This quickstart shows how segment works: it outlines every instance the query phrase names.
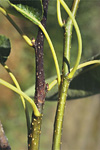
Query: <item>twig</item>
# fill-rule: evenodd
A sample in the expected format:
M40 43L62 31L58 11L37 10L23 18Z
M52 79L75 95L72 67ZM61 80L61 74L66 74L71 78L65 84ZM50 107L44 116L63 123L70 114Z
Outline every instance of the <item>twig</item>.
M35 102L40 113L43 114L43 106L45 101L46 91L46 86L44 74L43 57L43 51L44 39L44 35L43 31L39 28L37 38L34 45L35 50L36 62L36 79L35 96ZM31 150L38 150L39 146L39 142L41 130L42 116L42 114L40 117L36 117L33 112L32 119L32 125L30 131L28 145L29 146L28 149ZM45 29L46 25L47 16L48 4L49 0L42 0L43 8L44 12L43 17L41 23L44 27Z

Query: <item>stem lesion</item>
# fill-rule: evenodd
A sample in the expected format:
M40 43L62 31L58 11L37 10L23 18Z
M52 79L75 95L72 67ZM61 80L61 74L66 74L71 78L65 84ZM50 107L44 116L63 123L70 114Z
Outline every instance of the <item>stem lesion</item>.
M40 112L41 113L42 113L43 107L44 102L46 94L46 86L44 73L44 69L43 54L44 56L43 52L44 40L44 35L43 31L39 28L37 38L34 45L35 50L36 64L36 79L35 94L35 102ZM41 23L44 27L45 28L46 28L47 12L48 8L48 4L49 0L42 0L43 8L44 12L43 17Z
M39 142L41 130L42 117L43 111L44 101L45 103L46 89L47 89L46 86L47 86L45 82L44 69L43 54L44 56L43 52L44 40L44 35L43 31L39 27L37 38L34 45L35 52L36 66L36 76L35 93L35 103L38 109L41 114L41 116L40 117L36 117L33 112L32 116L32 120L30 132L29 136L28 147L29 145L28 149L31 150L33 150L34 148L34 150L39 148ZM43 17L41 21L41 25L42 24L44 28L46 28L47 12L48 8L48 4L49 0L42 0L43 7L44 11Z

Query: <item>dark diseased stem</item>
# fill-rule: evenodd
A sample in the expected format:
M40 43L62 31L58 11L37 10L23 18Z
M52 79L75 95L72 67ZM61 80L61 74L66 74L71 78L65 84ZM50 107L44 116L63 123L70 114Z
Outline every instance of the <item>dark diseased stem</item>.
M36 60L36 87L35 92L36 90L35 95L35 102L37 106L39 111L41 112L39 113L42 113L43 107L44 102L46 93L46 87L44 73L43 58L43 51L44 39L44 35L41 29L39 28L38 34L37 37L35 44L35 48ZM41 22L44 27L46 27L47 14L48 6L48 1L50 0L42 0L44 13L43 16L43 18Z
M43 107L45 100L47 86L45 82L44 70L43 55L44 38L44 35L41 29L39 27L37 38L34 45L35 50L36 64L36 77L35 94L35 102L39 111L41 114L41 116L40 117L36 117L33 112L32 117L32 121L31 125L30 134L28 136L28 150L38 150L39 148L39 144L41 129L42 117L43 111ZM47 13L48 8L48 4L49 0L42 0L43 8L44 11L42 20L41 22L44 27L46 27Z

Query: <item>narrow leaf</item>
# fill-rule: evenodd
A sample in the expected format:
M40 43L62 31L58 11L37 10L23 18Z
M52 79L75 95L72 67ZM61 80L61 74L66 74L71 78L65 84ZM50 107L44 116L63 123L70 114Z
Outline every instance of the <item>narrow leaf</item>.
M3 35L0 35L0 63L2 63L6 62L7 59L9 55L11 50L11 46L10 41L8 38Z
M75 76L70 85L69 95L69 99L73 99L80 98L84 97L89 96L100 93L100 64L93 64L95 65L90 65L86 67L85 67L78 72L77 76ZM92 57L91 61L92 60L100 60L100 55L96 55L98 56Z

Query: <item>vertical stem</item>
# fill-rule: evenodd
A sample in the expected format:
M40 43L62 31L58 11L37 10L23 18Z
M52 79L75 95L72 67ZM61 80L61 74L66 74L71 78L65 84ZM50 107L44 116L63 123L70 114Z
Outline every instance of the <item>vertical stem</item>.
M29 150L38 150L39 148L39 143L41 131L41 126L42 116L38 117L36 117L33 113L32 118L32 124L30 129L30 133L28 137L29 139L28 143L29 142L28 146Z
M70 81L66 78L64 78L61 83L61 86L59 95L59 99L57 109L55 120L54 128L54 132L53 141L52 150L60 150L61 142L62 130L63 120L65 107L67 94L68 89Z
M38 150L39 148L39 142L41 130L42 117L43 111L43 106L45 101L46 91L46 86L44 74L43 58L43 54L44 38L44 34L40 28L39 27L37 38L35 42L35 47L34 45L35 50L36 62L36 78L35 95L35 102L39 111L41 114L41 116L40 117L36 117L33 112L32 119L32 123L30 132L29 137L29 142L28 140L29 146L29 150ZM42 0L43 8L44 12L42 21L41 22L41 23L44 27L45 29L46 25L47 16L48 4L49 0Z
M72 13L65 2L63 1L65 0L59 0L61 4L72 20L73 23L75 28L78 40L78 53L77 58L75 64L73 68L69 74L68 77L71 79L76 71L78 66L80 62L82 50L82 40L80 31L77 23Z
M72 35L73 23L71 18L69 17L66 24L65 24L63 28L64 28L64 47L63 62L63 70L64 70L63 74L64 76L69 72L70 66L69 68L70 60L70 56L71 42ZM79 2L81 1L79 0L74 0L72 8L72 13L75 18L77 11Z
M64 33L65 31L64 36L65 36L64 39L64 45L63 60L62 77L61 84L59 92L59 100L58 102L56 115L55 119L54 130L53 141L52 150L60 150L61 146L61 139L62 135L63 123L64 113L66 101L68 89L69 88L70 80L68 77L67 75L66 77L66 72L68 73L69 68L67 66L69 65L68 61L70 61L70 54L71 38L72 29L73 23L72 25L72 20L69 18L67 22L64 26ZM75 16L78 6L79 0L74 0L72 10L73 15Z

